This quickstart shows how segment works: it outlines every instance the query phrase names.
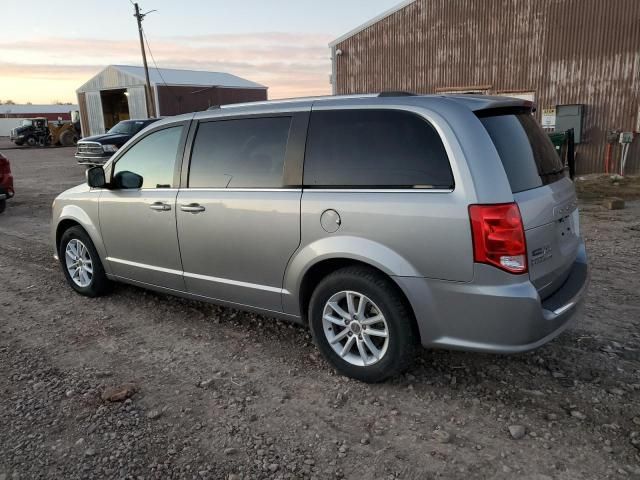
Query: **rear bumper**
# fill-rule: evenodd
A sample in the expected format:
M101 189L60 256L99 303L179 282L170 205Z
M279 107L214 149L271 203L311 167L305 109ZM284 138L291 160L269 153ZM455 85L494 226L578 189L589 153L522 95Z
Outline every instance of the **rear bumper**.
M589 282L589 271L584 243L581 243L578 255L563 286L542 302L536 289L526 276L509 275L493 267L476 264L473 283L461 283L402 277L395 278L414 308L423 346L498 353L518 353L538 348L553 339L565 329L580 306Z

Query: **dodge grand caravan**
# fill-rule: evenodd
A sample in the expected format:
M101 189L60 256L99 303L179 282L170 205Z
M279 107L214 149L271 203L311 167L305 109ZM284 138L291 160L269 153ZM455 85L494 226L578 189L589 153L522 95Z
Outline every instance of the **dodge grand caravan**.
M418 345L499 353L522 352L539 347L561 333L574 313L588 284L587 260L580 233L576 194L550 141L533 118L531 102L499 97L373 95L244 104L166 119L152 124L120 148L107 164L87 170L87 183L64 192L54 201L52 234L56 255L70 286L84 296L104 295L111 281L125 282L162 292L236 307L307 324L321 353L341 373L367 382L380 381L407 368Z

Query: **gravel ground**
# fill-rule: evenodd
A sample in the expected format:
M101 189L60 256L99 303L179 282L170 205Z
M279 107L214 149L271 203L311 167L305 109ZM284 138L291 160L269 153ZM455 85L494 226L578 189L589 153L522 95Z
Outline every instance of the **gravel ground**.
M7 150L16 178L16 195L0 219L0 480L19 478L151 478L278 479L286 478L413 479L448 478L483 479L565 479L640 478L640 303L638 295L640 260L640 201L631 201L625 210L609 211L594 203L582 204L582 226L593 268L592 284L582 313L567 332L543 348L525 355L499 356L424 350L408 374L380 385L368 385L337 376L320 357L305 329L264 317L120 286L108 298L85 299L68 288L52 254L48 239L50 204L56 193L82 181L84 171L74 164L72 149Z

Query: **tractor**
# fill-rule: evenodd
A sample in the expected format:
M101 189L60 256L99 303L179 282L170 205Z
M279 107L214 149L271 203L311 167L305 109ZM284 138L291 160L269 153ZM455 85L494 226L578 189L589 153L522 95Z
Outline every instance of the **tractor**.
M41 117L22 120L20 125L11 131L10 138L16 145L40 146L42 147L51 145L68 146L72 146L76 144L81 135L78 112L71 112L72 122L59 120L54 122L49 122L48 119Z

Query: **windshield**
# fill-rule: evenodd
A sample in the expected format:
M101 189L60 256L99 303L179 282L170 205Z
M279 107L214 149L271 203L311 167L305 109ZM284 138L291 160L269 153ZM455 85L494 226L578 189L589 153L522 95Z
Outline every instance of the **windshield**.
M549 138L534 118L530 113L518 113L514 114L490 115L479 118L492 139L501 159L512 189L513 193L528 190L552 183L565 177L564 166Z
M117 124L108 131L108 133L112 133L130 135L132 136L139 132L145 125L145 121L124 121Z
M118 134L122 134L129 135L133 133L132 130L132 123L130 122L120 122L110 129L107 133Z
M24 127L28 127L33 125L33 122L30 120L22 120L20 125Z

